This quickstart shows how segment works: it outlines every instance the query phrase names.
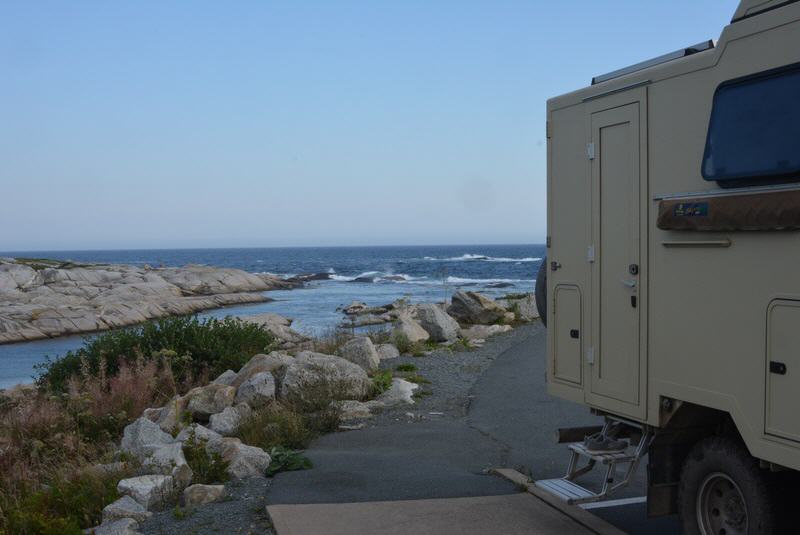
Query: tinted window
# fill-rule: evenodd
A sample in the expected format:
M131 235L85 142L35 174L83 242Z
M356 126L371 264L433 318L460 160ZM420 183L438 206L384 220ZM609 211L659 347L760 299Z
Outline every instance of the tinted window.
M795 68L722 84L715 93L702 168L702 175L706 180L727 181L731 180L764 181L796 175L800 178L800 68Z

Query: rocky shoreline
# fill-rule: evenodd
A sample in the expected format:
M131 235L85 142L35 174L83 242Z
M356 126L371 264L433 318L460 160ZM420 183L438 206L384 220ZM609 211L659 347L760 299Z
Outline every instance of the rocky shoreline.
M40 259L0 258L0 344L36 340L72 334L82 334L138 324L153 319L176 315L183 315L226 306L271 301L263 292L303 286L304 281L267 274L253 274L238 269L191 265L179 268L104 264L81 264Z

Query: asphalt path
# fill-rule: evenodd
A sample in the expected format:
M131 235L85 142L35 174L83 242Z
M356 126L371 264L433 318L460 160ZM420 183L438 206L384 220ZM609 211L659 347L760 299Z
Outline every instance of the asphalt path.
M278 474L268 492L267 504L334 503L498 495L520 491L512 484L487 472L490 467L514 468L537 479L562 476L568 460L566 447L554 443L553 433L556 428L589 425L599 422L585 407L548 396L545 386L545 330L539 323L514 330L512 345L497 343L498 352L465 394L465 414L458 416L445 415L392 420L384 418L381 424L355 431L327 435L316 441L306 453L315 465L312 470ZM591 508L590 512L603 518L628 533L645 535L681 533L675 517L647 519L643 502L624 505ZM618 497L634 499L644 494L644 463L635 482ZM436 381L429 387L436 391ZM588 483L598 483L592 477Z

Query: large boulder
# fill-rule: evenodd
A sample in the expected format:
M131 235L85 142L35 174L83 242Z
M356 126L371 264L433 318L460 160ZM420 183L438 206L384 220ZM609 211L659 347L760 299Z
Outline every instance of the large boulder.
M224 439L221 455L224 461L229 463L227 470L228 474L233 478L240 479L257 476L264 476L267 468L271 461L270 456L260 448L243 444L239 439Z
M292 362L294 358L283 352L275 351L268 354L258 354L253 357L244 365L230 384L237 388L255 374L266 372L275 373Z
M144 412L142 416L156 423L165 433L173 433L179 425L181 416L186 409L187 399L183 397L175 397L163 407L159 408L147 408Z
M188 485L191 481L193 473L187 462L183 453L181 442L174 442L174 443L163 445L153 451L153 453L145 459L142 465L143 470L151 474L172 475L175 488L182 488Z
M162 446L174 442L173 437L165 432L155 423L145 417L141 417L137 420L125 427L121 444L121 451L134 455L138 460L143 460L154 451Z
M424 304L417 307L417 320L422 327L430 336L430 340L437 342L444 342L453 341L457 339L460 327L457 322L440 307L434 304Z
M430 337L427 331L415 320L408 316L400 316L397 321L392 332L392 339L399 342L401 339L413 344L415 343L427 341Z
M514 313L521 321L531 321L540 317L537 306L535 296L532 294L526 294L519 297L514 297L506 299L497 300L497 302L508 310Z
M297 355L292 363L287 367L280 394L285 398L295 397L307 400L313 397L326 396L332 399L360 399L366 396L372 384L363 368L343 358L308 351L304 351Z
M475 324L491 324L501 319L503 319L507 311L495 301L476 292L472 292L458 291L453 295L451 304L447 310L449 314L464 323Z
M494 335L504 333L512 330L512 327L508 325L473 325L466 329L461 329L460 333L462 337L468 340L474 340L485 339Z
M123 518L118 520L107 522L105 522L99 526L90 528L85 532L93 535L141 535L139 528L139 522L132 518Z
M117 490L120 494L129 496L141 505L146 509L156 508L162 506L172 497L174 490L174 485L173 478L168 475L145 475L121 480L117 486Z
M272 373L268 372L262 372L253 375L237 389L235 400L237 404L245 403L254 408L260 407L275 399L276 385Z
M250 316L242 316L241 320L258 325L273 335L282 348L291 348L308 342L309 338L295 331L289 327L291 321L283 317L273 313L267 313Z
M148 511L138 502L129 496L125 495L114 502L108 505L103 509L102 518L104 524L109 523L126 518L130 518L138 522L144 522L153 514Z
M212 415L220 412L233 404L236 394L236 388L231 386L216 384L213 383L205 386L194 388L187 393L185 397L188 402L186 409L191 413L192 417L201 420L206 420Z
M217 378L212 381L213 384L219 384L229 386L231 386L233 382L237 377L237 373L229 369L222 373Z
M209 426L211 430L223 436L230 436L235 435L243 419L249 416L253 412L247 403L241 403L233 407L228 407L221 412L210 417ZM273 394L274 392L274 383L273 385Z
M366 337L357 337L350 340L339 349L340 356L345 359L358 365L368 372L376 371L379 367L380 362L380 358L370 338Z
M414 404L413 394L419 385L400 378L393 378L391 387L385 392L378 396L375 401L386 407L389 407L406 404Z
M223 437L222 435L199 424L192 424L185 428L177 435L176 440L182 444L192 439L196 442L205 442L207 452L212 453L214 452L219 453L221 450L223 442Z
M396 346L386 343L388 344L379 344L376 348L380 360L392 359L400 357L400 353Z
M184 506L189 507L193 507L218 501L225 496L225 489L224 485L212 485L196 484L188 487L183 491L183 498Z

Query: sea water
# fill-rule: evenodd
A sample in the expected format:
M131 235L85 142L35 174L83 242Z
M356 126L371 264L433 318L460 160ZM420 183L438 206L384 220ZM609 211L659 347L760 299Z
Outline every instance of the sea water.
M533 292L536 274L545 252L544 245L473 245L469 246L412 246L281 248L74 251L1 252L0 256L18 256L89 262L160 266L179 266L197 264L236 268L255 273L270 273L285 276L313 273L328 273L331 280L311 282L303 289L266 292L272 302L222 308L198 314L202 317L244 316L266 312L274 312L294 319L293 329L310 334L320 334L340 324L344 318L337 309L355 300L377 307L403 297L411 302L433 302L448 299L458 289L477 291L493 297L500 297L508 293ZM48 358L55 358L81 346L85 337L71 336L39 341L0 345L0 388L32 380L36 374L34 366Z

